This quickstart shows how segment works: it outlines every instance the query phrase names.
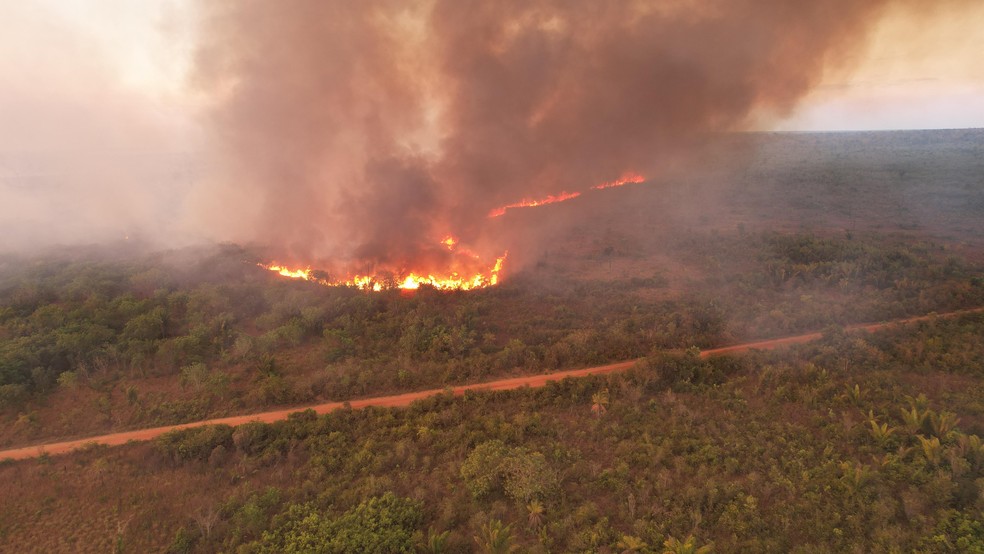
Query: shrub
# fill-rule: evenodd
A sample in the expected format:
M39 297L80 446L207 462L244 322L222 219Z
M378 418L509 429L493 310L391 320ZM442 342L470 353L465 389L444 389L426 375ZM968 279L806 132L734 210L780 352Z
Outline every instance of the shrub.
M523 448L507 447L501 441L493 440L477 446L463 463L460 472L469 490L475 498L481 498L494 492L500 490L513 500L524 502L547 497L558 485L557 475L540 452L531 452Z
M413 552L415 547L414 534L422 519L421 504L414 500L398 497L390 491L381 496L371 498L333 519L310 504L292 505L278 518L283 522L276 528L263 534L262 539L253 545L257 554L268 554L288 552L303 552L313 554L327 554L357 552L371 554L408 553Z
M192 460L207 461L210 456L217 446L232 447L233 428L227 425L208 425L200 427L171 431L155 439L155 446L159 452L174 461L188 461Z

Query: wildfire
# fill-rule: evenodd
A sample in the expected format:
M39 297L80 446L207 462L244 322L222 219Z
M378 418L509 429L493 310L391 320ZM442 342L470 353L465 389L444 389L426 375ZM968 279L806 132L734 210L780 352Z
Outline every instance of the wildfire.
M534 207L548 204L561 202L578 197L582 193L576 192L569 193L565 191L555 195L550 195L542 199L525 199L519 202L511 204L494 209L489 212L488 217L493 218L504 215L508 209L524 207Z
M301 269L290 269L284 266L278 265L268 265L258 264L262 267L275 272L286 277L298 279L311 280L312 278L311 274L312 270L311 268Z
M327 286L339 286L352 287L368 291L381 291L385 289L415 290L426 284L438 290L469 290L497 285L508 252L499 257L491 267L483 265L479 256L466 248L460 247L458 238L450 234L438 241L441 246L454 253L455 267L466 266L465 275L456 270L441 272L428 272L417 270L384 271L377 275L356 274L345 278L332 279L327 272L317 272L309 266L305 268L293 268L275 263L258 265L285 277L310 281ZM565 201L581 196L582 192L563 192L540 199L527 199L491 210L486 217L495 218L504 215L509 209L541 206ZM626 172L616 180L595 185L589 190L602 190L645 181L645 177L635 172Z
M582 192L568 192L564 191L556 195L550 195L542 199L525 199L519 202L492 209L488 214L487 218L494 218L499 217L505 214L507 210L514 208L529 207L533 207L566 201L580 196ZM641 183L645 181L645 177L640 174L633 172L625 172L619 179L612 181L599 184L591 187L591 190L600 190L617 187L632 183Z
M310 281L327 286L342 286L377 292L387 289L417 290L423 285L428 285L440 290L469 290L493 286L499 283L499 275L504 265L508 252L497 258L492 267L482 266L478 256L467 250L457 251L456 262L475 268L474 273L463 275L456 271L450 271L446 273L413 271L386 272L380 275L354 275L341 279L332 279L327 272L318 272L319 276L309 267L302 269L293 269L277 263L257 265L285 277ZM453 252L458 244L456 237L449 236L439 242Z
M645 177L639 174L632 172L628 172L623 174L620 178L614 181L603 183L592 187L593 190L600 190L622 186L626 184L633 184L645 182Z

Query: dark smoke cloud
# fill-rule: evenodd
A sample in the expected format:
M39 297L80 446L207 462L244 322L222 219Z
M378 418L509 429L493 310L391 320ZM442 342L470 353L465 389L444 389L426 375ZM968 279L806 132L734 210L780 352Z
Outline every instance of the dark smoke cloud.
M214 98L210 122L223 162L220 183L196 200L226 238L258 242L294 259L355 260L395 264L433 250L435 240L450 231L478 244L491 224L485 217L490 209L524 198L586 188L632 170L652 175L694 151L716 133L742 129L753 112L787 113L821 78L825 67L843 65L849 53L864 46L865 32L885 2L876 0L748 0L658 1L534 0L489 2L450 0L411 3L391 0L229 0L208 3L196 71L199 86Z

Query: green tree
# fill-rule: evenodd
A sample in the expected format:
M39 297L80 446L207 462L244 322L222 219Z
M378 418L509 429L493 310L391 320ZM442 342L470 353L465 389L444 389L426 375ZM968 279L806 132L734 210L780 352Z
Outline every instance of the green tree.
M513 499L524 503L536 499L543 499L554 491L558 485L558 479L556 473L550 466L545 457L540 452L530 452L522 448L505 446L501 441L495 440L478 445L462 464L460 472L467 486L475 498L481 498L493 492L500 490Z
M502 466L503 476L503 487L505 494L516 501L527 502L532 500L545 498L558 487L558 479L556 474L549 465L544 455L538 452L529 452L525 449L515 448L505 460Z
M77 373L73 371L67 371L61 373L58 377L57 382L60 387L69 390L73 390L77 388L78 384L78 380Z
M165 333L165 322L166 312L163 307L159 307L147 312L136 316L129 320L124 327L122 335L123 339L133 341L148 341L163 338Z
M509 454L511 450L500 441L494 440L479 444L468 456L461 467L460 472L469 490L476 499L484 497L501 486L502 478L502 472L501 468L504 460Z

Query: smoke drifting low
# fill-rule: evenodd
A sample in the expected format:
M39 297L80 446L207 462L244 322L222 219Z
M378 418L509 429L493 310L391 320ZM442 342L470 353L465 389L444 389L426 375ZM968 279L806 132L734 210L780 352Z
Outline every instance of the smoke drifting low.
M184 116L165 103L125 85L109 51L128 47L96 32L71 25L42 2L11 2L0 5L0 17L6 24L0 39L0 251L29 250L51 245L122 241L139 237L153 242L173 244L178 234L177 224L183 217L182 190L175 190L176 184L188 182L179 174L187 169L187 157L181 154L196 147L177 138L184 135Z
M465 241L481 244L490 224L485 216L498 205L609 181L630 170L653 176L721 131L740 130L753 112L786 113L821 77L825 67L844 64L848 53L863 46L866 30L883 2L847 0L792 2L784 0L648 1L540 0L489 2L446 0L410 3L400 0L266 2L258 0L210 2L203 26L196 76L199 85L216 100L209 119L223 160L223 183L198 199L199 206L228 238L258 242L294 259L356 260L399 264L428 252L443 233L459 233Z

